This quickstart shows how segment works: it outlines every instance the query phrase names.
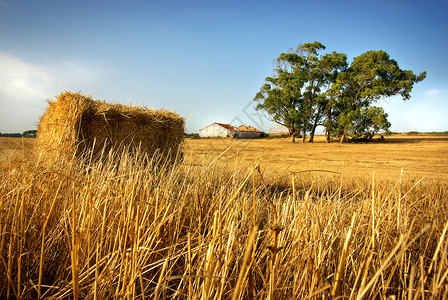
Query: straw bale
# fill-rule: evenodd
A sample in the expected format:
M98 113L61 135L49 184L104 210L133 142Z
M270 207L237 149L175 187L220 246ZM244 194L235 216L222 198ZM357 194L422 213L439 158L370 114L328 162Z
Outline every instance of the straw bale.
M116 104L110 104L103 101L94 100L90 97L82 95L78 93L64 92L57 97L56 101L48 101L49 107L41 118L38 127L36 146L37 153L44 156L47 161L61 160L61 156L68 160L81 158L87 154L97 159L102 153L107 153L111 150L120 152L126 150L132 153L138 152L152 156L156 153L167 156L172 163L181 152L184 136L184 120L176 113L165 110L155 110L144 107Z

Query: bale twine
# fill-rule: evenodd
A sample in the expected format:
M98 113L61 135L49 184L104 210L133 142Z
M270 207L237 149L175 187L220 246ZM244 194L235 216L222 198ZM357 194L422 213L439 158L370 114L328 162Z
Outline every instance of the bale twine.
M87 155L97 159L112 150L117 154L127 151L133 153L137 152L151 156L157 153L166 157L169 162L174 163L181 151L184 137L184 120L176 113L165 110L155 110L143 107L118 104L111 104L100 101L96 101L89 97L78 93L64 92L57 97L56 101L48 101L49 107L39 121L36 145L36 152L48 162L60 161L62 159L71 161L81 159Z

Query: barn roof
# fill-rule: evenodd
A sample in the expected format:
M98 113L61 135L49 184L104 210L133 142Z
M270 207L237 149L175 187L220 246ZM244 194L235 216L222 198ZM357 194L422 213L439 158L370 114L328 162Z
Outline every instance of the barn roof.
M231 125L230 124L216 123L217 124L231 131L237 131L237 129Z
M289 129L283 125L279 124L276 125L271 128L270 127L270 132L275 133L289 132Z
M238 131L252 132L256 133L260 133L263 132L251 126L248 126L242 125L238 127Z

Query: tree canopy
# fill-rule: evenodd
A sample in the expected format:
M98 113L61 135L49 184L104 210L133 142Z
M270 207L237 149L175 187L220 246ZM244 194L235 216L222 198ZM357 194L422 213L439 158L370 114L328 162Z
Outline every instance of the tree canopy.
M346 54L335 52L320 54L326 47L319 42L299 44L297 48L281 54L274 62L273 76L266 78L264 84L254 98L258 103L256 109L264 110L268 113L272 120L287 127L294 142L294 136L299 132L305 142L306 132L310 132L310 142L313 141L315 129L319 125L324 126L328 143L331 137L338 137L341 142L346 140L348 136L352 138L371 138L375 134L382 131L387 132L390 126L384 109L373 106L379 100L399 94L405 100L409 100L414 84L423 80L427 76L425 71L417 75L409 70L402 70L394 60L384 51L368 51L354 58L352 62L348 63Z

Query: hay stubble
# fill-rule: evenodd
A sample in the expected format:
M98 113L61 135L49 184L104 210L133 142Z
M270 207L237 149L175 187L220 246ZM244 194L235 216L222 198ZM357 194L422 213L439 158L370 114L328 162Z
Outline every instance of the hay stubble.
M57 299L69 297L92 298L151 298L222 299L271 298L276 299L344 297L354 299L360 297L385 299L392 294L399 298L444 297L447 292L447 269L448 187L443 177L417 180L397 169L397 176L366 175L307 172L303 173L271 172L269 168L288 157L273 157L273 163L258 168L248 156L251 152L231 148L225 152L191 154L193 147L202 147L206 141L187 141L185 160L182 165L162 171L158 162L144 161L142 156L124 153L118 163L91 163L89 173L78 174L55 161L51 167L34 163L12 164L0 174L0 252L1 258L0 295L27 298L37 298L39 289L43 297ZM259 141L261 147L288 148L289 144L274 143ZM332 150L318 145L315 149ZM279 250L273 255L272 246Z

